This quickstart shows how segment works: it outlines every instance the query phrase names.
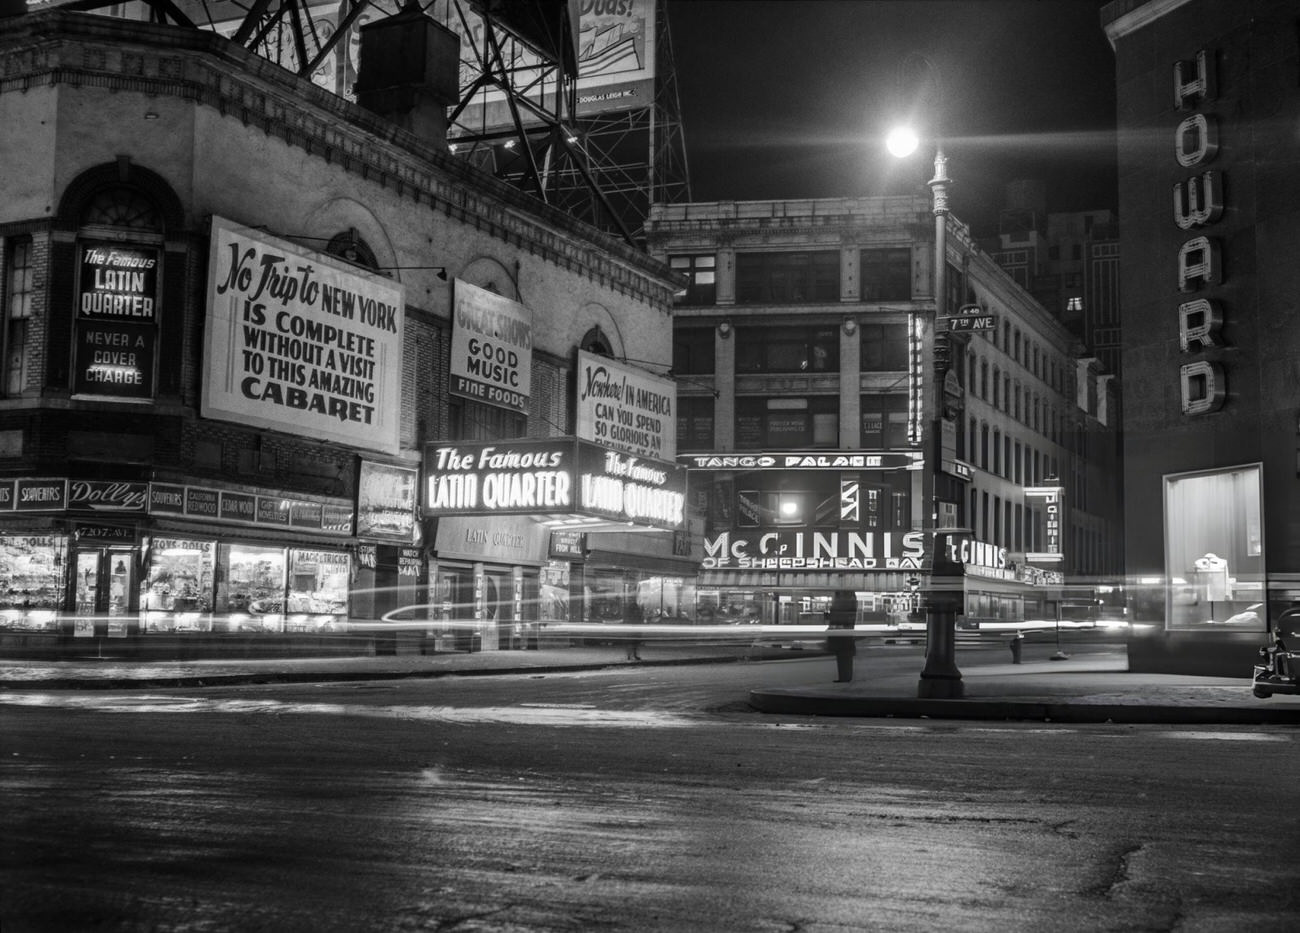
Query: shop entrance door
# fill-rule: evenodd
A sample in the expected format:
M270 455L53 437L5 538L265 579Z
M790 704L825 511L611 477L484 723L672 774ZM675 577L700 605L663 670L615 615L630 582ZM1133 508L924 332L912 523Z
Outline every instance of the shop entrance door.
M487 571L485 575L485 592L484 596L485 620L488 624L484 636L485 641L496 638L496 648L507 649L512 647L511 640L513 625L511 618L512 606L512 589L511 578L507 575Z
M77 635L126 635L129 617L133 614L133 595L137 586L134 552L132 548L106 547L102 548L79 548L75 556L74 630Z

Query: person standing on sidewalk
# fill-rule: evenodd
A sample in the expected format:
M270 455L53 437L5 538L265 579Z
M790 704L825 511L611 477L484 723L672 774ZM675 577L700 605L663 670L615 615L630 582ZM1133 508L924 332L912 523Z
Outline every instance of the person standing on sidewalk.
M857 594L851 590L837 590L832 597L827 613L828 629L833 632L839 630L854 630L857 613ZM856 652L856 640L850 635L837 636L832 634L827 640L828 646L836 658L837 675L835 683L850 683L853 678L854 659Z
M639 604L636 600L631 600L626 611L625 623L635 627L626 640L626 654L627 660L641 660L640 652L641 642L641 627L644 621L643 613Z

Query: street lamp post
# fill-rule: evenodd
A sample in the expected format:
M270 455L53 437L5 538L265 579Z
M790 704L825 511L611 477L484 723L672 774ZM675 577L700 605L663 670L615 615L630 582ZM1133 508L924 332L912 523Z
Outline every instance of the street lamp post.
M934 317L923 330L923 358L928 363L921 377L929 376L929 391L923 392L921 433L923 456L922 478L923 523L930 536L931 569L930 585L925 595L927 636L925 661L918 685L918 698L956 699L964 695L961 675L955 660L955 626L957 609L964 598L961 564L950 559L949 536L938 530L937 481L939 469L944 374L936 364L938 341L949 339L939 330L946 324L948 295L946 254L948 202L951 180L947 174L947 161L940 136L935 134L934 177L928 182L932 195L932 209L935 221L934 290ZM896 157L906 157L920 145L919 137L912 131L895 129L886 144ZM923 59L938 86L937 70L928 60Z

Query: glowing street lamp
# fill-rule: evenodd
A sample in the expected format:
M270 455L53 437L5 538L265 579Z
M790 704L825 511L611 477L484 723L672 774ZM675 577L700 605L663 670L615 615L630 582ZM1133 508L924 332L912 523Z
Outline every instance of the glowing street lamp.
M955 619L957 602L963 598L959 565L948 561L947 536L938 534L936 494L943 397L943 375L934 364L922 370L922 379L929 378L930 390L923 393L921 431L924 461L921 476L925 531L930 532L932 560L930 590L926 597L927 637L925 663L918 686L919 698L962 698L963 686L955 658ZM923 360L935 361L937 341L949 339L937 332L947 314L947 277L946 244L949 184L946 168L947 161L939 134L934 133L934 176L930 181L935 224L934 289L934 318L925 322L922 330ZM884 141L889 152L897 158L907 158L921 146L920 135L908 126L894 128ZM910 56L905 65L916 60L929 71L934 87L932 106L936 123L941 95L938 69L924 56Z

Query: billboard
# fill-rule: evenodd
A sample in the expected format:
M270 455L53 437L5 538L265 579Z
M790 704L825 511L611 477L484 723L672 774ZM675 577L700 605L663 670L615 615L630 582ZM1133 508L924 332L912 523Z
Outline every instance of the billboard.
M201 415L392 454L398 451L404 310L404 295L401 285L333 258L215 216L212 225Z
M606 357L579 350L576 395L576 432L578 437L640 456L663 460L673 460L676 456L676 386L673 381Z
M655 0L579 0L577 117L648 107L653 103L656 47L655 26ZM509 42L502 45L505 68L511 73L514 88L527 90L527 96L545 110L552 109L556 91L552 75L536 53L520 42ZM469 3L461 2L459 15L453 10L442 22L460 37L461 59L460 88L469 88L482 72L473 50L483 48L483 22ZM510 107L501 91L491 87L476 93L461 119L477 133L490 132L513 126ZM520 115L528 123L527 114Z

